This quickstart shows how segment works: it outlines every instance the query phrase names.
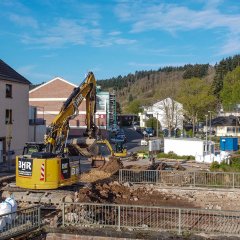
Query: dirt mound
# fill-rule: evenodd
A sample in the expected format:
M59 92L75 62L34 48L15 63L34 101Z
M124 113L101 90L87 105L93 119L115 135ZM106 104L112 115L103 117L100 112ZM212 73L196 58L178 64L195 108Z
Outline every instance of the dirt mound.
M122 162L117 158L110 158L110 160L101 167L100 167L96 169L92 169L88 172L81 174L80 179L81 182L95 182L100 180L109 178L120 170L123 166Z
M112 174L98 169L92 169L91 171L81 174L80 179L81 182L94 182L98 180L109 178Z
M123 168L123 165L120 159L114 157L110 157L108 162L106 162L103 166L99 168L100 170L105 172L108 173L114 174L119 171L119 169Z

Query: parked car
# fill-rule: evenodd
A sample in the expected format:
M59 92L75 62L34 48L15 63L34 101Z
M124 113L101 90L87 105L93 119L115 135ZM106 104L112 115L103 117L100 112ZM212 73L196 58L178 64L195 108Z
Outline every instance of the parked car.
M149 136L149 137L153 137L154 135L154 129L150 127L148 127L144 129L143 134Z

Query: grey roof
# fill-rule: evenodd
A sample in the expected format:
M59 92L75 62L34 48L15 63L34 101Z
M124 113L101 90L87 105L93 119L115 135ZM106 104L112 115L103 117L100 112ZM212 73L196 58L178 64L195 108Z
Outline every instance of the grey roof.
M236 123L238 126L239 119L238 117L231 115L227 117L223 116L217 117L213 119L212 118L211 125L214 126L236 126Z
M32 84L28 80L17 72L3 61L0 58L0 81L3 80L15 82L26 84Z

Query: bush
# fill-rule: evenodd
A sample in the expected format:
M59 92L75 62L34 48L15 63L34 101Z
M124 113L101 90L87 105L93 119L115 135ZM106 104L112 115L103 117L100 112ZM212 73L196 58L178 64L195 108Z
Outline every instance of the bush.
M162 152L162 153L157 154L157 157L160 158L176 159L182 159L191 160L195 160L195 157L190 155L183 156L179 156L173 152L169 152L168 154Z
M210 167L210 171L215 171L219 169L220 165L218 162L214 161L214 163L213 161Z
M229 166L226 162L222 161L220 164L217 162L213 162L210 167L210 171L215 171L232 172L240 172L240 158L238 157L233 157L230 159L230 163Z
M187 131L186 132L188 137L193 137L193 130L191 129Z

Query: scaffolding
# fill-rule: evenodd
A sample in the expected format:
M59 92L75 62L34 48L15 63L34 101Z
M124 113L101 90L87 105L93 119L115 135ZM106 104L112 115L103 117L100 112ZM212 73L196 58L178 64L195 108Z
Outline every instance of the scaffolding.
M109 94L109 126L111 126L116 125L117 121L116 112L116 95L114 90L113 92Z

